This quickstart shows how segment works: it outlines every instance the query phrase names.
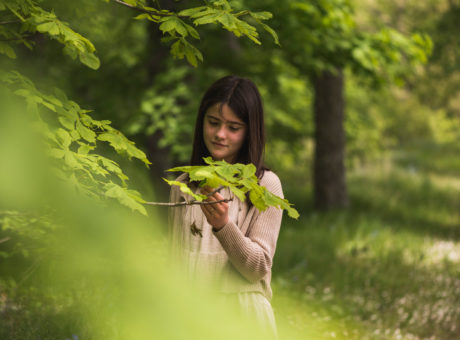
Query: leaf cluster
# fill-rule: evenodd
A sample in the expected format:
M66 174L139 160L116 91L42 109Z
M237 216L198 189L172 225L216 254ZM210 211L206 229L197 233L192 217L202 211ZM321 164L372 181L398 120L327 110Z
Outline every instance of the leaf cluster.
M256 28L253 24L255 23L271 34L276 44L279 44L279 39L275 31L269 26L262 22L272 18L271 12L253 12L249 10L236 11L227 0L203 1L204 6L189 8L177 12L146 6L143 1L136 0L124 1L115 0L118 4L124 4L141 12L135 19L142 20L148 20L159 25L159 29L166 35L163 39L164 42L172 42L170 51L173 56L178 59L182 59L185 57L190 64L196 67L199 61L203 62L203 56L199 49L188 39L191 38L196 40L200 40L200 33L194 28L202 25L213 24L218 24L224 29L232 32L235 36L240 37L244 36L260 46L259 34Z
M48 153L53 161L53 167L58 177L69 183L78 191L95 198L114 198L127 207L146 215L146 211L142 204L143 200L138 192L127 188L126 182L128 178L116 162L98 153L96 149L101 142L105 142L118 153L128 157L138 159L146 165L150 164L144 152L139 149L119 131L111 126L111 122L107 120L95 120L89 114L89 110L82 109L76 102L69 100L63 92L56 88L54 94L46 94L39 91L31 81L17 72L0 72L1 79L0 83L7 85L12 94L22 98L27 104L27 112L35 123L48 148ZM119 180L120 185L114 181L115 177Z
M36 33L40 33L47 36L52 39L56 40L64 46L63 52L74 59L78 58L80 62L93 69L98 69L100 65L99 59L95 54L95 47L89 40L70 28L68 24L58 19L55 13L46 10L39 6L37 1L31 0L0 0L0 38L0 53L12 58L16 58L16 53L13 47L18 44L23 44L31 50L33 47L33 38Z
M213 161L211 156L203 159L207 165L203 166L187 166L177 167L167 170L173 172L183 172L189 174L189 182L198 181L200 187L207 186L213 188L224 187L228 187L231 191L240 201L244 202L246 198L246 194L249 193L249 198L253 205L260 211L264 211L271 206L287 211L290 217L297 219L299 214L288 201L272 193L266 187L258 185L258 180L256 176L256 167L252 164L242 164L240 163L230 164L224 161ZM164 179L168 184L178 186L181 191L191 196L197 201L201 201L208 196L197 194L185 183Z

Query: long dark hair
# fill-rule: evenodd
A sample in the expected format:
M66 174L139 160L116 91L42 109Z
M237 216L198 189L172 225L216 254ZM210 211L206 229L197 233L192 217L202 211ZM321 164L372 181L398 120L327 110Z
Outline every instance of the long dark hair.
M208 109L212 106L218 103L227 104L231 109L248 127L245 140L240 150L235 162L246 164L253 163L256 167L256 175L259 179L267 169L264 164L265 135L263 106L260 94L256 86L251 80L237 76L231 75L222 78L213 83L205 93L201 101L196 122L191 160L191 165L204 165L203 157L208 157L210 154L205 144L203 136L203 129L204 117Z

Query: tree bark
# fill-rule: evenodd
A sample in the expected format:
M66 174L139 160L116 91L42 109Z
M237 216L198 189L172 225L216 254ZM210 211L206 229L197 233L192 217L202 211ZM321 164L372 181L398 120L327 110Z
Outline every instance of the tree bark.
M170 157L170 147L160 147L159 142L163 136L163 131L156 131L154 134L146 137L147 154L148 158L152 163L150 170L151 176L156 193L159 198L164 199L168 197L170 188L168 184L161 179L165 176L165 170L172 167L172 163ZM152 86L155 82L156 76L165 70L167 61L169 57L169 46L161 43L160 41L163 36L162 32L158 29L158 25L150 22L147 26L149 37L146 48L147 55L146 64L146 87ZM174 10L174 0L161 1L161 9ZM154 1L149 1L149 5L156 7Z
M346 184L345 167L344 163L345 157L344 105L343 87L344 81L343 71L339 69L336 73L328 72L323 72L313 79L315 93L314 104L315 138L314 163L314 203L316 209L324 210L347 207L349 202Z

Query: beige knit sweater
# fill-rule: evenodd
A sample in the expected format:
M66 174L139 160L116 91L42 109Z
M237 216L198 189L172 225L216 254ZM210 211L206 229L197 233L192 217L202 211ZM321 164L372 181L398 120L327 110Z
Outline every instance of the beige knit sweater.
M220 231L214 232L203 214L199 205L190 205L170 208L170 237L173 255L179 257L185 264L190 276L207 277L217 285L218 290L224 293L253 292L259 292L263 294L270 300L272 296L272 291L270 286L272 262L274 255L282 217L282 210L274 207L269 208L263 212L258 211L254 206L248 209L248 204L241 201L226 187L221 193L224 197L233 199L229 204L229 221ZM283 197L282 187L279 179L276 174L270 171L265 171L263 176L260 180L260 184L276 195ZM192 197L181 192L177 186L171 188L170 202L191 201ZM184 173L176 180L184 182L188 176Z

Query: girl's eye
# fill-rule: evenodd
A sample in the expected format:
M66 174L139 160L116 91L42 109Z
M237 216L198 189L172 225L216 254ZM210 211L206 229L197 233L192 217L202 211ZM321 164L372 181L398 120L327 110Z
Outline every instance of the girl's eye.
M216 126L219 124L215 121L208 121L211 126Z
M239 127L235 127L231 126L228 128L233 132L235 132L239 130Z

